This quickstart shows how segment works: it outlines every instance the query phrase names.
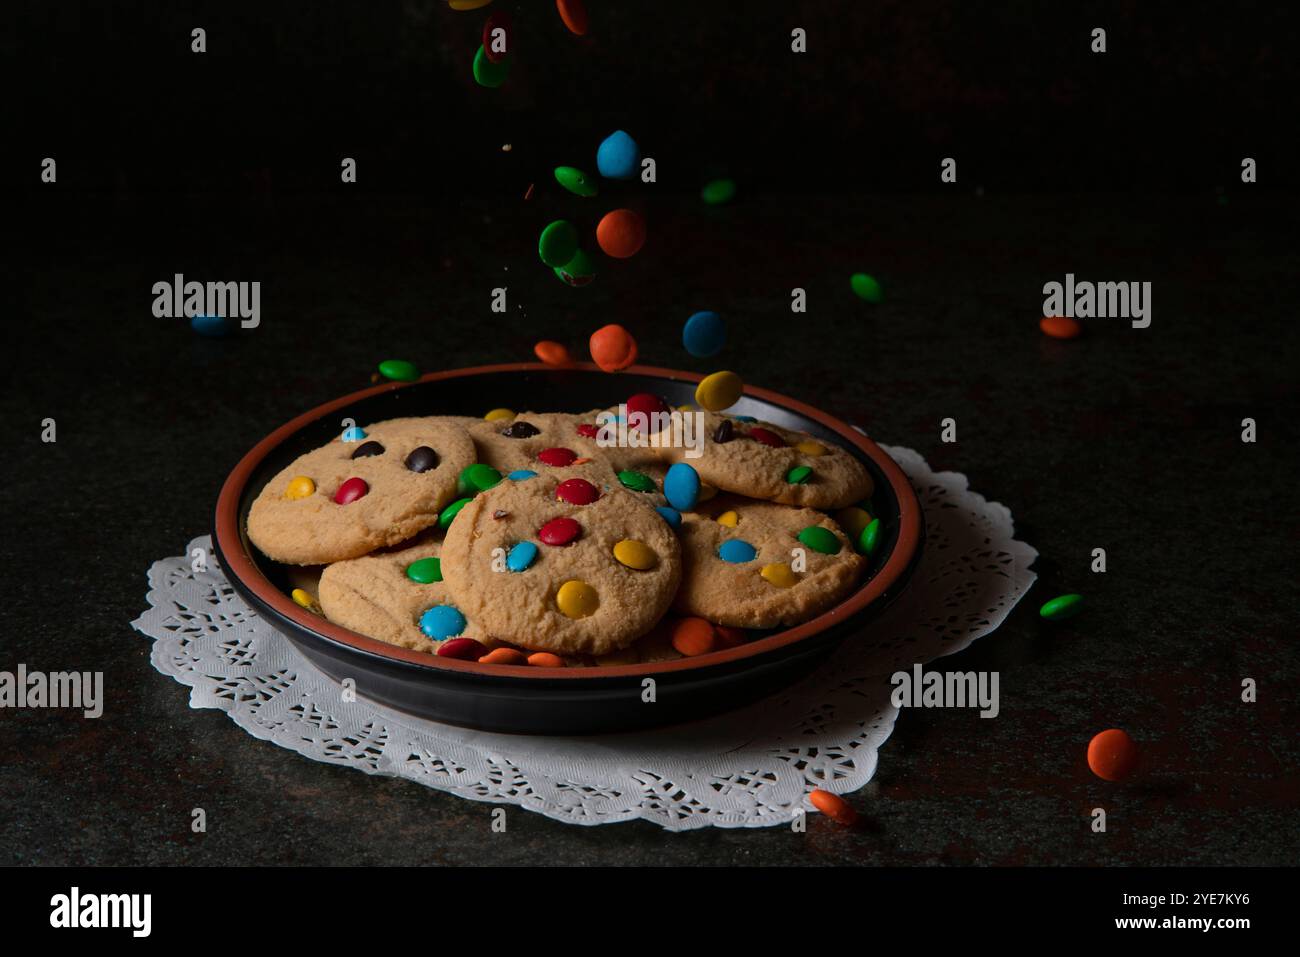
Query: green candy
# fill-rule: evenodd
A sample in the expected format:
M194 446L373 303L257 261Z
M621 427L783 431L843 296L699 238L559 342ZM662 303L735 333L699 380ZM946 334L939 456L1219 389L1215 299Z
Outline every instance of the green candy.
M578 251L578 238L575 228L566 220L557 220L547 225L540 235L538 249L540 258L546 265L556 268L567 265L575 256Z
M502 480L502 476L498 470L486 464L478 463L467 467L458 475L457 494L463 496L472 496L491 488Z
M873 304L879 304L883 299L883 290L879 282L873 277L864 273L857 273L852 275L850 281L853 292L862 299Z
M637 492L656 492L656 485L653 479L643 473L630 470L626 470L618 472L618 479L624 487Z
M800 542L817 552L830 555L837 554L841 549L841 543L838 537L830 530L821 526L809 526L800 531L797 537Z
M421 584L428 584L443 581L440 564L440 557L428 557L414 561L404 569L409 580Z
M733 180L725 178L708 181L701 191L701 197L707 205L722 205L734 198L736 191L736 185Z
M488 58L481 44L476 53L473 63L473 77L479 85L490 88L498 88L504 83L509 73L509 67L510 61L508 57L502 57L496 64Z
M879 543L881 521L876 517L863 529L858 540L857 547L859 552L869 557L873 555Z
M1082 611L1083 596L1076 593L1070 593L1053 598L1042 605L1039 611L1041 617L1048 620L1057 621L1073 617Z
M554 269L556 276L567 284L576 287L585 285L594 280L596 273L595 267L588 256L583 250L579 249L565 265Z
M597 195L598 190L594 181L584 172L576 168L567 166L560 166L555 169L554 174L558 183L566 189L579 196L590 197Z
M382 361L378 367L380 374L391 380L409 382L417 380L420 374L418 368L412 363L402 360L391 359Z
M812 475L814 470L810 467L805 465L793 468L786 474L786 481L791 484L804 484Z
M448 505L440 514L438 520L438 527L445 530L449 527L453 520L462 508L472 500L469 496L457 500Z

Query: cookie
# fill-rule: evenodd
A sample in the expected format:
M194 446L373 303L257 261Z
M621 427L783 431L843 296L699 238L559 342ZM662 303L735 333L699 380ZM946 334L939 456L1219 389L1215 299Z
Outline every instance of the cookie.
M321 574L318 591L322 611L330 621L387 644L433 654L444 640L454 637L474 638L490 647L491 643L474 621L466 619L452 599L441 572L442 542L428 531L413 543L399 548L378 551L370 555L329 565ZM429 615L430 609L441 609Z
M749 422L729 416L702 411L705 424L703 450L699 457L688 457L683 449L670 449L670 459L691 465L704 483L729 492L773 502L828 510L849 506L868 498L873 490L873 480L864 465L846 450L804 433L761 422Z
M540 474L522 481L508 479L467 503L448 529L443 549L443 571L457 607L493 637L526 649L568 655L602 655L628 646L654 626L670 605L680 580L681 564L677 537L654 509L635 493L614 485L604 489L576 475L560 481L558 476Z
M464 429L447 417L392 419L354 430L356 441L333 440L328 445L304 454L270 480L252 504L248 519L248 536L265 555L279 562L298 565L325 564L358 557L381 547L403 542L437 522L440 510L454 498L459 472L475 462L475 446Z
M810 619L840 601L853 590L867 565L835 521L816 511L721 494L698 511L683 514L680 536L683 568L682 584L674 602L675 611L725 625L760 629L794 625Z

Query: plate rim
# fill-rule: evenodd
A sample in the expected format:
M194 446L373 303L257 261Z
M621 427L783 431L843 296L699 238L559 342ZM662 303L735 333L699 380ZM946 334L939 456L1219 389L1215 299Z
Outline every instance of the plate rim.
M669 661L583 668L540 668L532 666L489 664L442 657L388 644L339 626L297 605L265 576L247 551L239 525L240 503L252 473L275 448L309 425L339 409L374 396L429 382L498 373L587 371L604 373L592 362L575 362L560 367L538 362L514 362L465 367L428 373L410 382L385 382L321 403L274 429L241 457L220 487L214 518L214 540L225 574L239 591L306 632L349 649L408 666L466 676L588 681L625 677L644 677L709 668L769 654L827 631L868 610L907 578L923 544L921 505L910 482L896 461L868 436L845 421L794 398L746 383L744 394L784 408L820 423L872 460L883 473L899 504L898 536L887 560L873 578L849 597L810 620L737 647ZM700 382L704 374L649 365L632 365L623 372L676 381Z

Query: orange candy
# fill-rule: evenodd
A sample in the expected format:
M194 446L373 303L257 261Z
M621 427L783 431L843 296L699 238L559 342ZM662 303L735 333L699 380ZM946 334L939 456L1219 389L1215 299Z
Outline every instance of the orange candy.
M566 27L574 34L580 36L585 35L588 29L588 17L582 0L556 0L557 10Z
M637 353L636 341L626 329L617 324L609 324L599 329L590 336L589 345L590 353L594 362L605 372L614 372L626 368L636 361Z
M816 789L809 793L809 799L813 806L828 817L838 823L845 826L851 826L857 821L857 813L850 805L839 796L823 790Z
M718 646L722 648L732 648L746 643L746 636L743 629L730 626L716 625L715 632Z
M528 665L528 658L520 651L510 648L500 647L477 659L481 663L511 665Z
M540 667L565 667L564 659L554 654L545 652L537 652L528 656L526 660L529 665Z
M1082 331L1082 326L1077 320L1062 316L1055 316L1051 317L1043 317L1040 321L1040 328L1044 334L1057 339L1072 339L1078 337Z
M674 648L683 656L691 657L708 653L715 649L717 642L717 636L713 625L703 618L683 618L674 625L671 642Z
M572 360L566 347L561 343L550 340L543 340L536 343L534 347L534 352L538 359L544 363L555 366L566 366L571 364Z
M1118 729L1109 729L1096 734L1089 743L1087 751L1087 759L1090 769L1099 777L1108 781L1120 781L1130 774L1137 762L1137 749L1135 744L1125 731Z
M646 240L646 229L644 219L637 213L628 209L616 209L606 214L599 222L596 233L598 245L609 256L621 259L629 258L640 250Z

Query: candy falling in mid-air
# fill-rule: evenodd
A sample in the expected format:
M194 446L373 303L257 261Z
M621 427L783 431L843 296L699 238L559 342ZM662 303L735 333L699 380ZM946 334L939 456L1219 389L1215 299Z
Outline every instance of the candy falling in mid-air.
M598 367L607 372L619 371L633 364L637 356L637 345L635 340L625 328L617 324L608 324L592 334L589 341L589 348L592 359Z
M476 82L481 86L489 88L499 88L505 81L509 75L510 58L504 55L499 61L494 62L488 58L485 48L480 44L473 62L473 75Z
M637 253L643 246L646 238L646 227L643 218L631 209L616 209L606 214L599 222L596 233L599 246L610 257L622 259L629 258Z
M727 203L734 197L736 190L736 183L732 180L723 178L709 181L701 190L701 197L707 205L722 205Z
M510 16L506 11L498 9L492 12L485 21L482 36L482 46L486 57L493 63L499 63L512 51L511 24ZM509 152L509 143L502 148Z
M1058 339L1070 339L1077 338L1082 332L1082 325L1075 319L1063 316L1042 317L1039 324L1041 331L1047 336Z
M541 340L534 345L534 352L538 359L547 365L562 367L570 365L572 360L568 350L563 344L550 340Z
M590 284L596 277L596 268L587 253L581 249L577 249L570 260L561 266L555 267L554 272L557 277L568 285L575 287L580 287Z
M873 304L877 304L883 301L883 290L878 280L866 273L854 273L850 279L851 288L858 297Z
M566 220L556 220L547 225L540 235L538 249L540 258L545 264L554 268L564 266L570 262L578 250L576 229Z
M705 377L697 386L695 396L697 404L708 411L719 412L732 406L739 400L743 392L744 383L736 373L728 371L719 371ZM753 435L754 429L749 433Z
M1113 782L1123 780L1131 773L1137 762L1137 747L1128 734L1120 729L1109 729L1099 733L1092 738L1087 748L1087 759L1089 767L1098 777Z
M690 316L683 327L683 345L692 356L703 358L712 357L721 351L726 341L726 325L716 312L708 311L699 311Z
M570 192L583 197L591 197L597 195L598 188L594 179L584 172L576 168L567 166L555 167L554 174L555 178L560 185Z
M556 0L556 8L565 26L572 33L581 37L587 33L589 25L588 18L584 3L580 0Z
M636 173L640 161L639 147L629 134L620 129L608 136L599 146L596 155L598 172L603 176L610 179L631 179Z

